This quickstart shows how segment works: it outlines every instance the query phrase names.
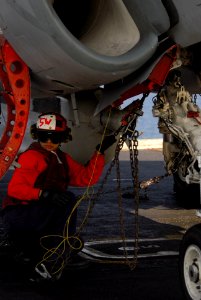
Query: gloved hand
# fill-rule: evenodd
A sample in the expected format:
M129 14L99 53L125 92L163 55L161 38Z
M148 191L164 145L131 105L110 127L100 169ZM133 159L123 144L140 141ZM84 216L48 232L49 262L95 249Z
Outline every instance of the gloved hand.
M102 144L98 144L96 147L96 150L103 154L104 154L105 149L106 150L116 142L116 139L114 135L109 135L111 136L107 136L103 139Z
M62 208L66 207L67 205L71 206L74 201L75 203L75 195L71 192L70 191L62 192L51 190L47 190L43 191L40 197L40 200L45 201L48 203L52 203Z

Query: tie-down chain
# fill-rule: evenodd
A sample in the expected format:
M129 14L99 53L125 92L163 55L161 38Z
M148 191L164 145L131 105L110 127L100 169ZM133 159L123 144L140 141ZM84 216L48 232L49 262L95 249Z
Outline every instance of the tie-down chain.
M152 184L157 183L167 175L152 178L146 181L139 182L139 178L138 176L139 172L138 159L138 141L139 133L136 129L137 118L142 115L142 111L141 111L144 101L148 94L144 94L141 103L138 99L138 105L136 109L122 118L122 123L120 127L114 134L116 137L120 132L120 137L116 146L115 152L115 156L110 165L107 171L97 192L91 197L89 197L89 206L87 214L84 219L78 231L78 235L86 224L89 216L94 206L97 199L103 194L104 187L109 177L114 166L116 165L117 190L118 196L119 216L121 228L121 238L123 242L123 248L124 252L125 260L111 261L107 260L107 263L122 263L127 264L132 271L136 267L137 263L137 259L139 247L139 216L138 212L139 208L139 193L140 189L145 189ZM134 243L133 247L134 251L132 259L128 258L127 245L125 231L125 225L122 195L120 168L119 156L120 152L123 148L125 142L127 143L129 150L130 159L130 163L132 178L134 211Z

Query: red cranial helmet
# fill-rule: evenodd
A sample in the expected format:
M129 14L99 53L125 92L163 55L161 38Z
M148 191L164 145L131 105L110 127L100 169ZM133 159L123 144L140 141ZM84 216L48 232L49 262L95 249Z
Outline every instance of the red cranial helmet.
M44 139L45 139L45 134L49 136L49 137L53 137L59 141L60 142L64 142L64 143L72 139L71 133L71 129L67 126L67 122L65 118L61 115L58 113L51 112L49 113L44 113L40 115L39 116L37 121L35 124L31 125L30 132L33 139L38 139L38 140L42 139L42 134ZM55 137L56 134L56 138Z

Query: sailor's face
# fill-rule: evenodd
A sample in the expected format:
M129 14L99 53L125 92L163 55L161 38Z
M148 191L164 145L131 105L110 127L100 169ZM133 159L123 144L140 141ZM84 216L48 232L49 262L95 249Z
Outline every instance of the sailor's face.
M58 143L59 144L52 143L52 142L49 138L47 141L43 142L40 141L40 143L41 147L48 151L56 151L58 148L60 144Z

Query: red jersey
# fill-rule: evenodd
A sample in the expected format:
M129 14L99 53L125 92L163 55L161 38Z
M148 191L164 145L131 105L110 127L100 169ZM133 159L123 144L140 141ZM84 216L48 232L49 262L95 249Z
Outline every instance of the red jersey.
M65 153L59 149L55 152L48 151L42 148L39 143L33 143L28 150L22 153L19 157L18 162L21 166L15 169L12 177L8 185L8 191L6 199L3 202L3 208L9 205L22 204L28 204L29 201L38 200L40 191L46 189L54 189L62 191L66 190L68 185L81 187L94 185L98 180L102 173L105 164L104 155L97 153L96 151L86 166L75 161L69 154Z

